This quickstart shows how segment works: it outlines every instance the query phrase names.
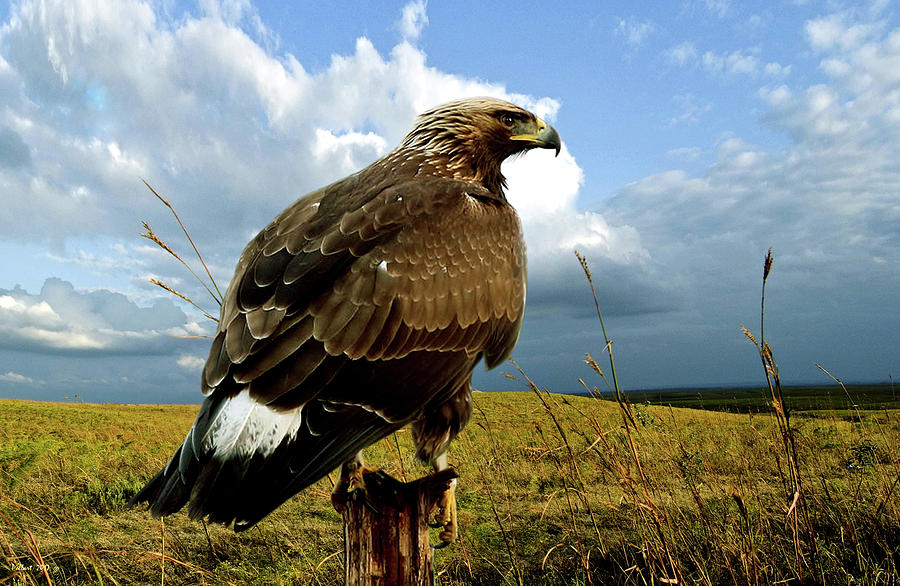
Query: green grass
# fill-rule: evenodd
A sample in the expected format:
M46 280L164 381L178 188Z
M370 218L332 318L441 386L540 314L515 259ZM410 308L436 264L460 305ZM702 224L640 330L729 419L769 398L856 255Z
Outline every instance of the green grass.
M790 505L778 427L771 413L730 413L634 404L635 426L626 430L622 410L614 401L528 392L476 393L476 415L451 449L450 458L460 475L459 493L461 541L435 554L439 584L661 584L680 576L682 583L734 584L897 584L900 561L900 501L898 497L900 410L863 410L850 420L838 409L791 420L810 531L802 533L799 548L785 519ZM238 536L222 526L205 527L180 513L161 522L125 505L129 499L166 461L193 422L196 406L126 406L0 401L0 579L15 584L194 584L342 584L341 521L329 502L331 484L327 478L295 497L252 530ZM401 462L393 437L368 449L367 459L401 478ZM409 432L396 434L407 479L428 472L413 460Z

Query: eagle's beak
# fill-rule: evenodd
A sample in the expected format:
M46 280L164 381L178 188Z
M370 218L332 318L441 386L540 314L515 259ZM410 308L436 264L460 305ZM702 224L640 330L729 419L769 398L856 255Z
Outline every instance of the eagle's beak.
M550 125L536 117L536 132L516 135L510 137L510 140L525 141L534 147L541 148L550 148L554 149L557 157L561 149L561 140L556 130Z

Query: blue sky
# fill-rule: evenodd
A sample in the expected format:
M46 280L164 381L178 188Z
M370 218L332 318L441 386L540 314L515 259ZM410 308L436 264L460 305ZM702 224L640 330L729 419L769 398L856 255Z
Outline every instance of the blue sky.
M572 251L578 248L590 261L616 354L620 382L628 389L761 383L760 364L739 326L758 330L761 260L770 245L777 256L769 287L767 333L787 382L828 382L815 363L848 381L887 381L897 368L900 337L900 24L895 3L683 1L653 5L632 2L570 3L563 8L535 2L171 2L53 0L0 4L0 358L0 396L138 402L199 402L198 375L208 348L209 320L147 282L156 277L214 310L214 304L182 268L139 236L143 219L179 252L189 252L169 214L139 182L143 176L175 203L223 288L244 243L294 198L370 163L400 141L418 111L467 95L492 95L519 103L552 120L565 142L559 158L537 151L506 165L510 199L521 212L529 248L529 303L524 331L514 356L535 382L559 392L579 389L578 377L604 387L582 363L585 352L601 356L603 345L589 290ZM518 388L501 374L476 372L475 385L486 390Z

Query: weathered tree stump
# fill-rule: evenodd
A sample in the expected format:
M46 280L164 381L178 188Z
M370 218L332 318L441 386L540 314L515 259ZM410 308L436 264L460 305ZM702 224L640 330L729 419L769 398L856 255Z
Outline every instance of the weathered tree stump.
M342 515L344 526L345 579L346 586L395 586L400 585L429 586L435 583L428 520L428 516L438 499L457 475L454 470L448 470L408 483L401 482L379 470L363 472L366 499L334 495L333 500L335 507Z

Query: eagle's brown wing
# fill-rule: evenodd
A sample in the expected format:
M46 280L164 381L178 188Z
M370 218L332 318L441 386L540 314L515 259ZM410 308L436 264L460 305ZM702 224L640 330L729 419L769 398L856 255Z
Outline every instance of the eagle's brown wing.
M525 258L518 218L510 206L474 183L425 176L394 184L356 175L300 199L263 230L245 249L225 298L219 327L202 377L207 399L182 448L165 470L144 491L154 513L166 514L190 500L191 514L248 528L288 498L349 459L360 449L419 417L428 406L439 404L469 384L472 368L482 355L490 368L508 357L519 333L525 300Z
M420 178L379 190L362 205L347 211L344 181L300 200L274 220L245 250L226 296L219 328L203 375L206 393L247 385L253 399L291 409L314 397L322 387L299 393L298 388L327 362L362 359L378 361L402 358L416 351L463 351L472 355L484 352L489 368L507 357L516 339L524 305L524 251L517 216L507 203L490 197L479 187L466 182L434 178ZM360 400L378 400L379 389L361 390Z

